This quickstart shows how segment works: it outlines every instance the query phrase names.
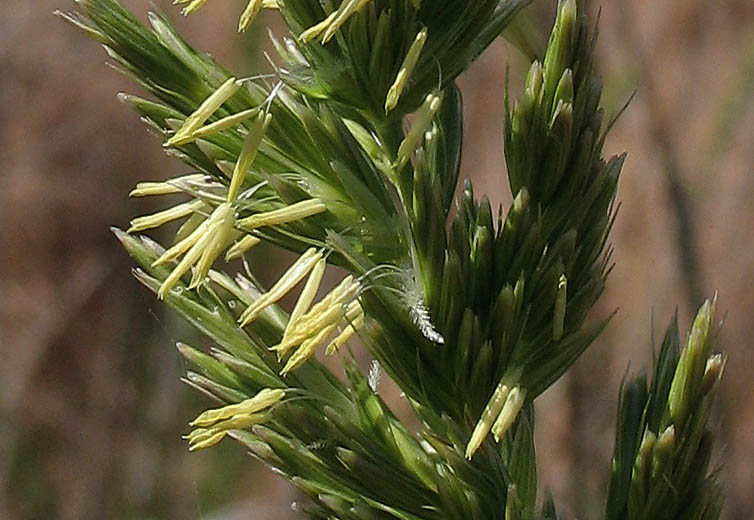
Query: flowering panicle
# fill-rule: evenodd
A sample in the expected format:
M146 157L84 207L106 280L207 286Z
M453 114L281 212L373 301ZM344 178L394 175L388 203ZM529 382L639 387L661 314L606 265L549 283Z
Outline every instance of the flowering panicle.
M624 157L602 158L605 138L600 80L593 71L595 37L577 0L560 0L546 52L532 59L521 96L511 103L505 99L504 152L513 203L506 211L477 196L467 180L456 199L462 156L463 102L454 81L503 31L530 0L338 0L248 0L239 19L240 32L249 28L262 9L277 9L288 33L274 40L273 71L238 80L208 56L193 49L160 14L149 14L150 30L115 0L78 0L82 14L66 18L105 46L111 59L156 99L120 95L164 141L164 151L188 164L191 172L167 181L138 183L131 196L181 195L189 199L131 221L128 233L113 231L137 263L136 277L212 342L206 352L178 343L187 367L185 383L225 404L197 416L187 437L192 452L231 437L292 482L312 500L306 511L313 519L522 520L559 518L551 499L538 508L533 403L593 342L610 318L584 325L612 269L609 233L616 215L615 194ZM623 387L605 520L705 520L717 518L721 494L710 472L711 436L707 423L726 359L713 351L714 302L702 306L682 353L676 333L668 332L650 387L641 376ZM377 369L367 376L344 346L357 334L375 364L400 387L422 425L414 430L395 417L377 393ZM216 264L259 253L263 242L299 255L268 291L250 273L225 274ZM139 233L183 220L167 249ZM329 356L341 350L345 382L317 361L317 349ZM347 272L334 288L322 289L328 263ZM198 11L207 0L179 0L186 15ZM289 314L280 303L299 285L302 290Z

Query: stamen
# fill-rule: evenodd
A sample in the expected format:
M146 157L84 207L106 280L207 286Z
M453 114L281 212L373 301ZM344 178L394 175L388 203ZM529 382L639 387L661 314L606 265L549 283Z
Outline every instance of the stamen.
M184 182L192 182L202 180L205 174L192 174L166 181L156 182L139 182L136 186L128 195L132 197L139 197L182 193L183 191L178 184Z
M275 389L265 388L259 392L253 397L236 404L230 405L215 409L206 410L190 423L191 426L204 427L208 427L218 422L240 414L252 414L262 410L268 408L279 401L284 397L285 393L282 389Z
M260 112L249 133L236 163L232 176L230 185L228 190L227 201L231 202L235 200L246 173L251 166L255 158L263 137L264 133L272 118L271 114L265 114Z
M192 422L190 426L199 426L183 437L189 441L189 450L193 451L210 447L221 441L230 430L246 429L270 419L270 414L265 411L278 402L285 396L285 390L264 388L253 397L239 403L205 411Z
M314 248L310 248L298 259L274 285L269 292L262 295L244 311L239 319L240 326L245 326L254 321L263 310L268 306L278 301L282 298L296 285L302 280L322 257L322 253L318 251Z
M190 247L183 258L163 282L158 291L158 298L162 299L178 282L183 275L190 269L193 264L198 262L197 269L190 283L189 288L196 287L206 276L213 262L232 239L235 223L235 212L230 204L225 203L218 206L206 221L184 240ZM167 252L154 263L162 263ZM180 243L173 247L180 246L183 250L186 246Z
M257 114L261 108L258 107L254 107L223 118L212 123L199 128L189 136L192 140L206 137L211 135L236 126Z
M342 303L356 295L360 287L350 274L339 285L333 289L319 302L312 307L309 311L294 322L289 324L282 340L278 345L271 347L271 350L277 351L280 358L294 346L299 345L322 328L324 321L320 318L328 313L342 311Z
M400 170L405 166L414 150L417 146L422 136L431 123L433 118L440 106L442 99L441 95L430 93L426 98L408 132L406 136L399 146L395 167Z
M225 261L230 261L240 257L250 249L260 243L260 239L252 235L247 235L238 241L230 248L228 250L225 256Z
M311 273L290 315L288 323L284 332L282 341L285 342L289 333L295 326L297 322L309 309L321 284L322 279L326 268L326 261L323 257L317 263ZM278 351L278 359L280 359L287 352Z
M207 228L207 219L197 226L192 232L168 249L158 258L152 263L152 268L174 260L187 251L204 235Z
M249 1L239 20L238 32L242 32L246 31L263 7L263 0L249 0Z
M492 427L492 432L496 442L499 442L517 418L525 401L526 391L518 387L514 387L509 393L501 411Z
M339 311L339 316L333 320L325 322L324 326L314 334L302 343L295 353L290 357L284 368L280 372L281 376L285 376L289 373L302 365L315 354L316 348L322 344L334 331L342 319L353 321L361 310L360 304L356 301L352 301L347 307L344 312L342 305L340 309L333 307Z
M182 11L183 16L187 16L195 12L199 9L205 4L207 0L192 0ZM173 4L180 4L188 2L190 0L175 0Z
M359 329L363 327L365 316L362 308L359 306L357 315L351 319L347 313L346 317L349 321L347 326L327 347L325 351L326 355L332 355L352 337Z
M386 114L396 107L407 82L417 63L427 37L427 28L425 27L417 34L406 55L394 83L390 88L388 92L385 104L385 112Z
M130 226L127 232L132 233L159 227L169 222L192 215L196 211L200 210L204 203L200 200L194 200L190 202L183 203L156 213L135 218L130 222Z
M508 402L508 397L512 390L513 385L510 381L516 381L521 374L517 371L507 376L504 376L496 388L491 397L473 431L470 439L467 445L465 455L467 459L471 459L474 454L481 445L493 426L493 424L500 415L501 411Z
M308 42L316 38L330 26L336 18L338 14L338 11L334 11L324 20L313 26L301 33L299 39L304 42Z
M337 11L337 15L329 25L322 36L322 44L327 43L347 20L354 14L363 8L371 0L344 0Z
M254 214L248 217L239 220L238 225L243 229L250 231L262 227L283 224L303 219L323 212L327 210L326 205L318 198L301 201L272 211Z
M167 142L165 145L169 147L182 145L191 140L191 135L223 104L234 95L241 85L237 82L235 77L230 77L214 92L204 100L200 106L185 120L183 124ZM184 13L195 4L199 4L194 10L201 6L206 0L196 0L184 9Z

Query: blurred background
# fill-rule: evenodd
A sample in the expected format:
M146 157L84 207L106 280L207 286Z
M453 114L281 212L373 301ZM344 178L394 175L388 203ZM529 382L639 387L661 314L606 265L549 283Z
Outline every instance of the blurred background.
M109 225L126 226L131 217L157 209L151 202L127 200L127 193L138 180L159 179L185 172L180 163L164 155L159 144L115 97L116 91L140 92L127 78L106 66L103 49L52 15L53 9L73 9L68 0L5 0L0 18L0 454L0 519L301 519L289 506L298 494L231 443L191 455L180 436L206 401L178 382L183 370L172 343L195 336L131 278L129 260L109 231ZM537 420L540 478L570 518L600 518L613 442L615 409L621 377L651 363L651 337L659 338L677 307L682 330L687 330L695 308L716 290L725 324L718 342L729 358L716 419L721 447L718 459L727 491L725 519L749 519L754 508L754 361L754 170L754 4L750 0L700 1L587 1L593 16L602 8L598 66L605 83L604 107L613 115L635 90L636 97L607 140L606 154L629 152L618 192L623 205L612 238L617 263L593 317L619 310L608 329L566 377L540 399ZM465 161L462 172L496 203L510 202L501 154L505 64L511 64L511 85L520 84L526 61L501 40L460 80L466 101ZM260 50L268 46L263 24L277 26L273 15L258 21L249 33L238 37L234 31L243 1L209 1L200 14L186 20L166 1L125 1L143 19L153 4L167 12L194 46L210 53L241 75L267 67ZM551 23L554 0L536 0L528 12L545 37Z

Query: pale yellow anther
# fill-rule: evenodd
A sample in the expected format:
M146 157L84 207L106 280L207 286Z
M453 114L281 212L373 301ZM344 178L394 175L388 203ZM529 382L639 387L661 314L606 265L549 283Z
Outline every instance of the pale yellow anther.
M325 351L326 355L332 355L350 339L364 324L365 316L362 308L359 305L358 311L354 317L350 317L348 312L346 316L348 323L346 327L327 347Z
M286 272L273 286L268 292L262 295L247 308L242 314L238 320L242 327L254 321L263 310L268 306L278 301L282 298L309 273L316 264L322 257L322 253L314 248L311 248L304 253Z
M335 288L290 327L280 344L271 348L278 351L280 356L295 346L300 344L317 333L323 328L335 323L342 318L345 312L344 305L357 295L360 285L349 275Z
M250 231L262 227L283 224L303 219L326 211L327 207L321 200L315 198L298 202L273 211L258 213L242 219L239 219L238 224L240 228Z
M203 203L200 199L189 202L180 204L162 211L149 215L142 216L135 218L130 222L130 226L127 232L131 233L159 227L169 222L192 215L196 211L202 208Z
M152 268L177 259L181 255L185 253L204 235L208 225L206 218L202 223L197 226L192 232L169 248L158 258L152 263Z
M198 416L195 420L191 422L191 426L202 427L208 427L237 415L248 414L253 414L270 407L281 400L285 394L284 390L265 388L257 393L254 397L245 400L239 403L225 406L220 408L206 410Z
M347 20L354 14L363 8L371 0L343 0L339 8L336 12L337 14L330 24L327 27L322 36L322 44L327 43Z
M223 421L219 422L210 428L199 428L194 430L188 435L183 437L189 441L189 451L193 451L210 447L220 442L230 430L242 430L264 422L268 420L270 416L268 413L258 413L254 414L235 415Z
M399 170L403 168L407 163L411 155L416 148L425 132L430 125L436 113L440 106L442 99L441 95L430 93L426 98L415 118L404 139L399 146L395 167Z
M512 388L516 385L512 382L517 381L520 374L519 370L514 372L503 377L493 393L473 431L470 439L467 445L465 455L467 459L471 459L491 430L495 421L506 403Z
M244 32L251 24L263 7L263 0L249 0L249 1L240 18L238 28L238 32Z
M189 451L194 451L211 447L217 444L226 436L227 432L210 429L208 430L195 430L197 433L192 436L190 435L185 437L189 442Z
M492 432L496 441L499 442L510 428L518 416L524 404L526 395L526 391L518 387L514 387L509 393L501 411L492 427Z
M342 283L334 289L294 324L290 333L285 342L290 344L297 345L313 335L323 328L333 323L337 323L345 313L345 305L351 298L355 297L360 287L359 284L351 279L346 284Z
M199 9L205 4L207 0L176 0L173 4L181 4L189 2L187 6L182 10L182 15L187 16L195 12Z
M178 184L180 182L189 182L203 180L204 174L191 174L167 181L157 182L139 182L136 186L128 195L132 197L138 197L164 195L182 193L183 191Z
M202 126L207 119L239 89L241 85L237 83L236 78L232 77L227 80L214 92L203 101L196 111L186 118L182 125L170 139L166 143L167 146L177 146L191 141L193 133ZM184 11L185 12L198 1L193 1Z
M260 112L253 124L245 141L234 168L227 196L227 200L230 202L235 200L247 172L253 163L267 127L272 119L272 115Z
M400 68L395 81L391 86L386 97L385 108L386 114L396 107L409 78L417 63L427 38L427 28L425 27L417 34L408 51Z
M299 319L308 311L312 303L321 284L326 268L326 262L323 257L317 263L310 274L304 287L291 313L282 339L281 344L286 344L289 334L294 328ZM277 354L279 361L293 345L289 345L291 346L285 350L277 349Z
M163 299L166 294L177 284L180 279L195 263L200 262L192 279L190 287L198 285L206 276L212 263L232 239L235 221L235 211L230 204L225 203L217 206L209 218L184 240L190 247L178 264L164 280L157 293L159 299ZM154 263L161 262L164 255ZM179 243L182 248L186 246Z
M330 334L336 329L336 323L332 323L317 331L312 337L301 343L299 347L289 359L280 373L281 376L285 376L302 365L313 356L318 346L325 341Z
M336 305L332 308L338 312L333 313L333 317L321 323L321 327L307 339L303 341L295 353L291 356L280 374L284 376L302 365L313 356L316 350L335 330L341 321L352 322L358 315L361 310L360 304L355 300L345 307L342 304L339 309Z
M227 129L235 127L259 113L259 107L254 107L225 117L207 125L200 127L188 137L193 140L209 136Z
M238 241L231 247L227 250L225 257L225 261L230 261L240 257L250 249L260 243L260 239L252 235L245 235L242 239Z
M223 207L222 215L218 216L216 221L212 221L212 217L210 217L211 223L208 232L211 236L210 241L204 249L199 260L196 265L191 281L188 287L191 289L196 287L205 280L211 267L216 259L220 256L227 246L232 243L237 232L235 230L235 210L228 204L224 204L218 207Z
M473 431L470 439L467 445L465 455L467 459L471 459L473 455L478 449L488 434L496 418L501 411L510 390L507 384L501 382L497 387L482 414Z
M254 397L235 404L215 409L208 410L199 415L190 425L197 427L184 437L189 441L189 450L192 451L209 447L221 441L228 431L246 429L266 421L270 415L267 410L282 399L285 395L284 390L266 388L257 393Z
M313 26L301 33L299 39L304 42L307 42L320 36L333 22L337 16L339 12L334 11L327 17L321 22Z

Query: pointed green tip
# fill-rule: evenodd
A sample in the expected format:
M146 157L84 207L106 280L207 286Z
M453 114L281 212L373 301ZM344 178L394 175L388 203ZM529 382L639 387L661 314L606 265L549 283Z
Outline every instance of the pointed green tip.
M110 230L115 236L122 245L128 249L132 244L134 237L130 235L125 231L121 229L116 226L111 226Z

